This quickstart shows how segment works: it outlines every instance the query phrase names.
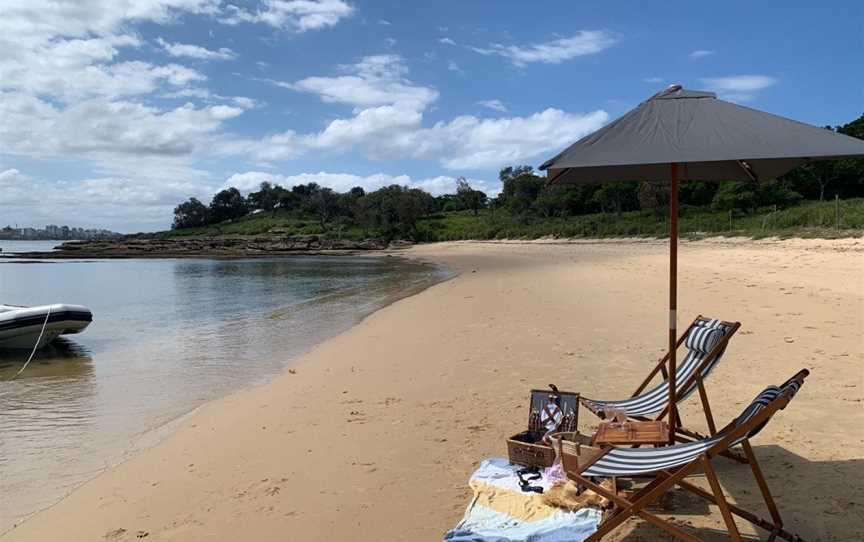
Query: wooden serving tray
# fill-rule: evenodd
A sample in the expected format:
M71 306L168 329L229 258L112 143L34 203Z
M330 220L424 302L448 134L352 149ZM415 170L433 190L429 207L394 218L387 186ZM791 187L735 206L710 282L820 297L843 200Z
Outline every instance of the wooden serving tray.
M631 445L638 444L642 445L659 444L665 444L669 442L669 425L663 421L629 421L623 424L615 422L602 422L599 427L594 439L595 444L602 445Z

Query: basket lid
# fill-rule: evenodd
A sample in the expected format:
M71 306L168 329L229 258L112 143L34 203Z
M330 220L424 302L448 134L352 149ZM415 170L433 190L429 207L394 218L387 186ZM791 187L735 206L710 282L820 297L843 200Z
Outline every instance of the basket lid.
M574 426L578 418L579 393L561 391L551 384L549 389L532 389L530 398L528 424L528 430L535 430L537 425L552 419L559 424L569 420Z

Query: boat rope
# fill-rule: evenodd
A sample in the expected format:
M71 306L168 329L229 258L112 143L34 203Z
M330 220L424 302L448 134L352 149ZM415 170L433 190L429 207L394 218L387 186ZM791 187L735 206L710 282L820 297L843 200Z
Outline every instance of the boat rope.
M51 307L49 304L47 313L40 332L32 351L30 355L25 363L17 373L8 380L13 380L23 372L27 367L34 357L47 325L51 312Z

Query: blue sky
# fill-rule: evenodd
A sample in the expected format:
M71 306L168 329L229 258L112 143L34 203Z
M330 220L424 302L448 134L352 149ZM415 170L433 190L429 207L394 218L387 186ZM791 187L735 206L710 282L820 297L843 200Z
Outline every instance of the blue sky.
M53 223L137 231L168 227L175 204L193 195L207 201L214 191L233 184L247 192L265 179L287 185L312 181L341 190L360 185L370 189L393 183L418 186L437 194L451 190L461 175L492 195L498 191L497 170L509 164L538 164L574 140L602 126L670 83L715 91L723 98L816 125L846 123L864 112L864 7L857 1L831 2L831 9L815 9L811 2L724 2L716 4L564 1L413 2L344 0L4 0L0 14L0 222L33 227Z

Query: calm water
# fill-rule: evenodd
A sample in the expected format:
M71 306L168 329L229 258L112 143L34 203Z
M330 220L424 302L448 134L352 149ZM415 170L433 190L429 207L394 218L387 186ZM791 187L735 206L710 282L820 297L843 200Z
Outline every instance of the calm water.
M50 251L55 247L61 245L64 241L55 240L51 241L12 241L0 240L0 257L4 253L27 252L38 251L45 252Z
M0 258L0 303L34 305L61 302L88 305L95 315L88 330L40 352L25 372L15 380L9 381L29 353L12 351L0 353L0 496L0 533L33 512L51 504L78 485L138 449L153 443L165 431L154 431L206 401L271 378L282 371L291 358L356 323L362 317L392 301L447 277L445 270L396 258L295 257L279 259L215 260L113 260L69 262L13 263ZM9 253L8 241L0 246Z

